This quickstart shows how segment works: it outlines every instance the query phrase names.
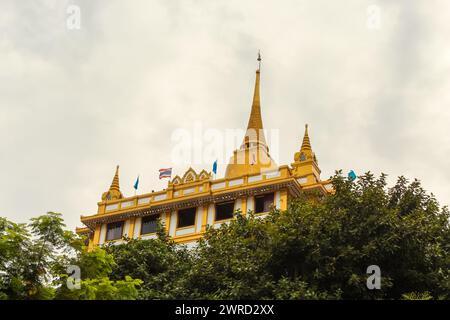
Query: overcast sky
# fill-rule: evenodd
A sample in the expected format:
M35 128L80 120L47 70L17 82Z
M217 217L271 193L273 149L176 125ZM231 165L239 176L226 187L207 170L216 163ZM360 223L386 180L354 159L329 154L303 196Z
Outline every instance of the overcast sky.
M204 128L243 129L247 124L253 90L258 48L262 53L261 93L263 121L267 129L279 130L279 152L276 157L279 164L290 164L301 143L305 123L309 124L311 141L325 180L337 169L389 174L391 185L399 175L420 179L426 189L433 192L442 204L450 204L450 1L380 1L349 0L343 1L210 1L89 0L83 1L42 0L38 1L0 0L0 214L20 223L47 211L62 212L69 228L79 225L79 215L94 214L102 194L110 185L116 164L121 166L120 182L124 195L133 196L132 186L137 175L141 177L140 193L165 188L167 181L158 181L158 168L174 166L174 174L183 174L189 165L173 164L171 153L173 148L172 133L179 128L192 131L196 123ZM81 9L81 30L67 29L68 7L72 3ZM375 24L372 4L380 10L380 25ZM194 163L193 168L211 170L211 163ZM223 175L226 165L219 163L219 176Z

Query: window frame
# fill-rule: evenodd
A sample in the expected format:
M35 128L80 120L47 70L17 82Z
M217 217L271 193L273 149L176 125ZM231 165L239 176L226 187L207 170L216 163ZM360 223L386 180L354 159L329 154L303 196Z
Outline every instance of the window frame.
M150 215L141 218L140 235L143 236L155 234L157 231L157 222L159 218L160 220L160 215ZM154 232L149 232L143 233L144 219L148 219L146 218L155 218L156 228Z
M125 221L115 221L117 222L112 222L107 224L106 226L105 241L106 242L108 242L120 240L123 238L123 233L124 229ZM119 238L109 239L108 240L109 226L115 224L119 224L119 223L121 224L120 229L120 236Z
M214 222L221 222L230 220L234 218L235 209L234 211L235 205L235 200L231 200L233 201L228 201L220 202L215 204L214 218ZM229 218L217 219L218 207L219 206L224 205L228 205L231 204L233 205L232 213L231 211L231 217Z
M269 196L270 194L272 197L272 206L275 207L275 192L269 192L271 193L267 193L259 195L254 196L254 213L257 214L262 214L270 212L270 207L268 211L265 210L265 197ZM263 211L257 212L257 199L264 199L263 202Z
M189 207L191 208L186 208L178 210L177 213L176 229L178 230L181 229L195 228L197 220L197 212L198 208L196 207ZM180 226L180 213L184 211L188 211L189 210L195 210L193 211L194 215L194 220L193 224L185 226Z

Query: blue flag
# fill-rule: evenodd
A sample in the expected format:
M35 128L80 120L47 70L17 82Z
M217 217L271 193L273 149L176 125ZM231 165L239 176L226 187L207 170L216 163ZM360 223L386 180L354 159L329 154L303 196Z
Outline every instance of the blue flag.
M217 174L217 159L213 164L213 166L212 170L214 174Z
M138 189L139 181L139 176L138 176L135 183L133 187L134 187L135 191L136 190Z
M348 174L348 178L350 181L354 181L357 177L354 171L352 169Z

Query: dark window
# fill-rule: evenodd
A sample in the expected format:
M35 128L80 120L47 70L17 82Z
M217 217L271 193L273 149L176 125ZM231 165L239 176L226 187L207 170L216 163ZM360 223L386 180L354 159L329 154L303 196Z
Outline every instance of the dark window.
M269 193L271 194L267 194L255 196L255 211L256 215L258 213L269 212L274 203L274 193Z
M184 227L193 226L195 223L196 209L195 207L193 208L183 209L178 211L178 220L177 227L180 228Z
M106 241L121 239L122 238L122 234L124 222L122 221L120 222L108 223L107 228Z
M141 234L146 234L155 233L157 230L157 223L159 216L157 215L152 215L154 216L150 216L142 218L141 229Z
M216 204L215 219L217 221L234 218L233 217L234 207L234 201L232 202L228 202Z

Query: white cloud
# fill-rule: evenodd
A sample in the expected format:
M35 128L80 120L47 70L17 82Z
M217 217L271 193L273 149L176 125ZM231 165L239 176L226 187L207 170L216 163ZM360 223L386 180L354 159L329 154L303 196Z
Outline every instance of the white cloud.
M0 141L2 176L0 180L0 214L20 222L49 210L62 211L69 226L79 225L79 215L95 213L97 201L110 184L115 165L121 164L121 183L124 193L130 195L136 174L141 174L142 191L164 188L166 182L157 181L157 169L170 165L172 132L178 128L191 129L194 121L201 121L206 128L243 128L247 123L253 89L256 51L262 49L262 107L265 127L280 129L281 146L279 158L282 164L290 163L301 142L304 123L310 123L310 135L325 179L338 168L389 173L392 179L401 174L421 179L426 189L434 192L440 201L448 204L450 197L450 173L447 159L450 155L449 125L450 121L450 52L448 44L450 24L446 13L450 6L447 1L348 1L344 3L333 1L272 1L100 1L36 1L32 3L7 0L0 5ZM79 4L82 15L82 28L78 31L67 31L65 21L67 4ZM373 4L379 5L382 15L380 31L366 28L366 8ZM210 169L210 163L194 167ZM175 173L182 174L186 168L179 167Z

